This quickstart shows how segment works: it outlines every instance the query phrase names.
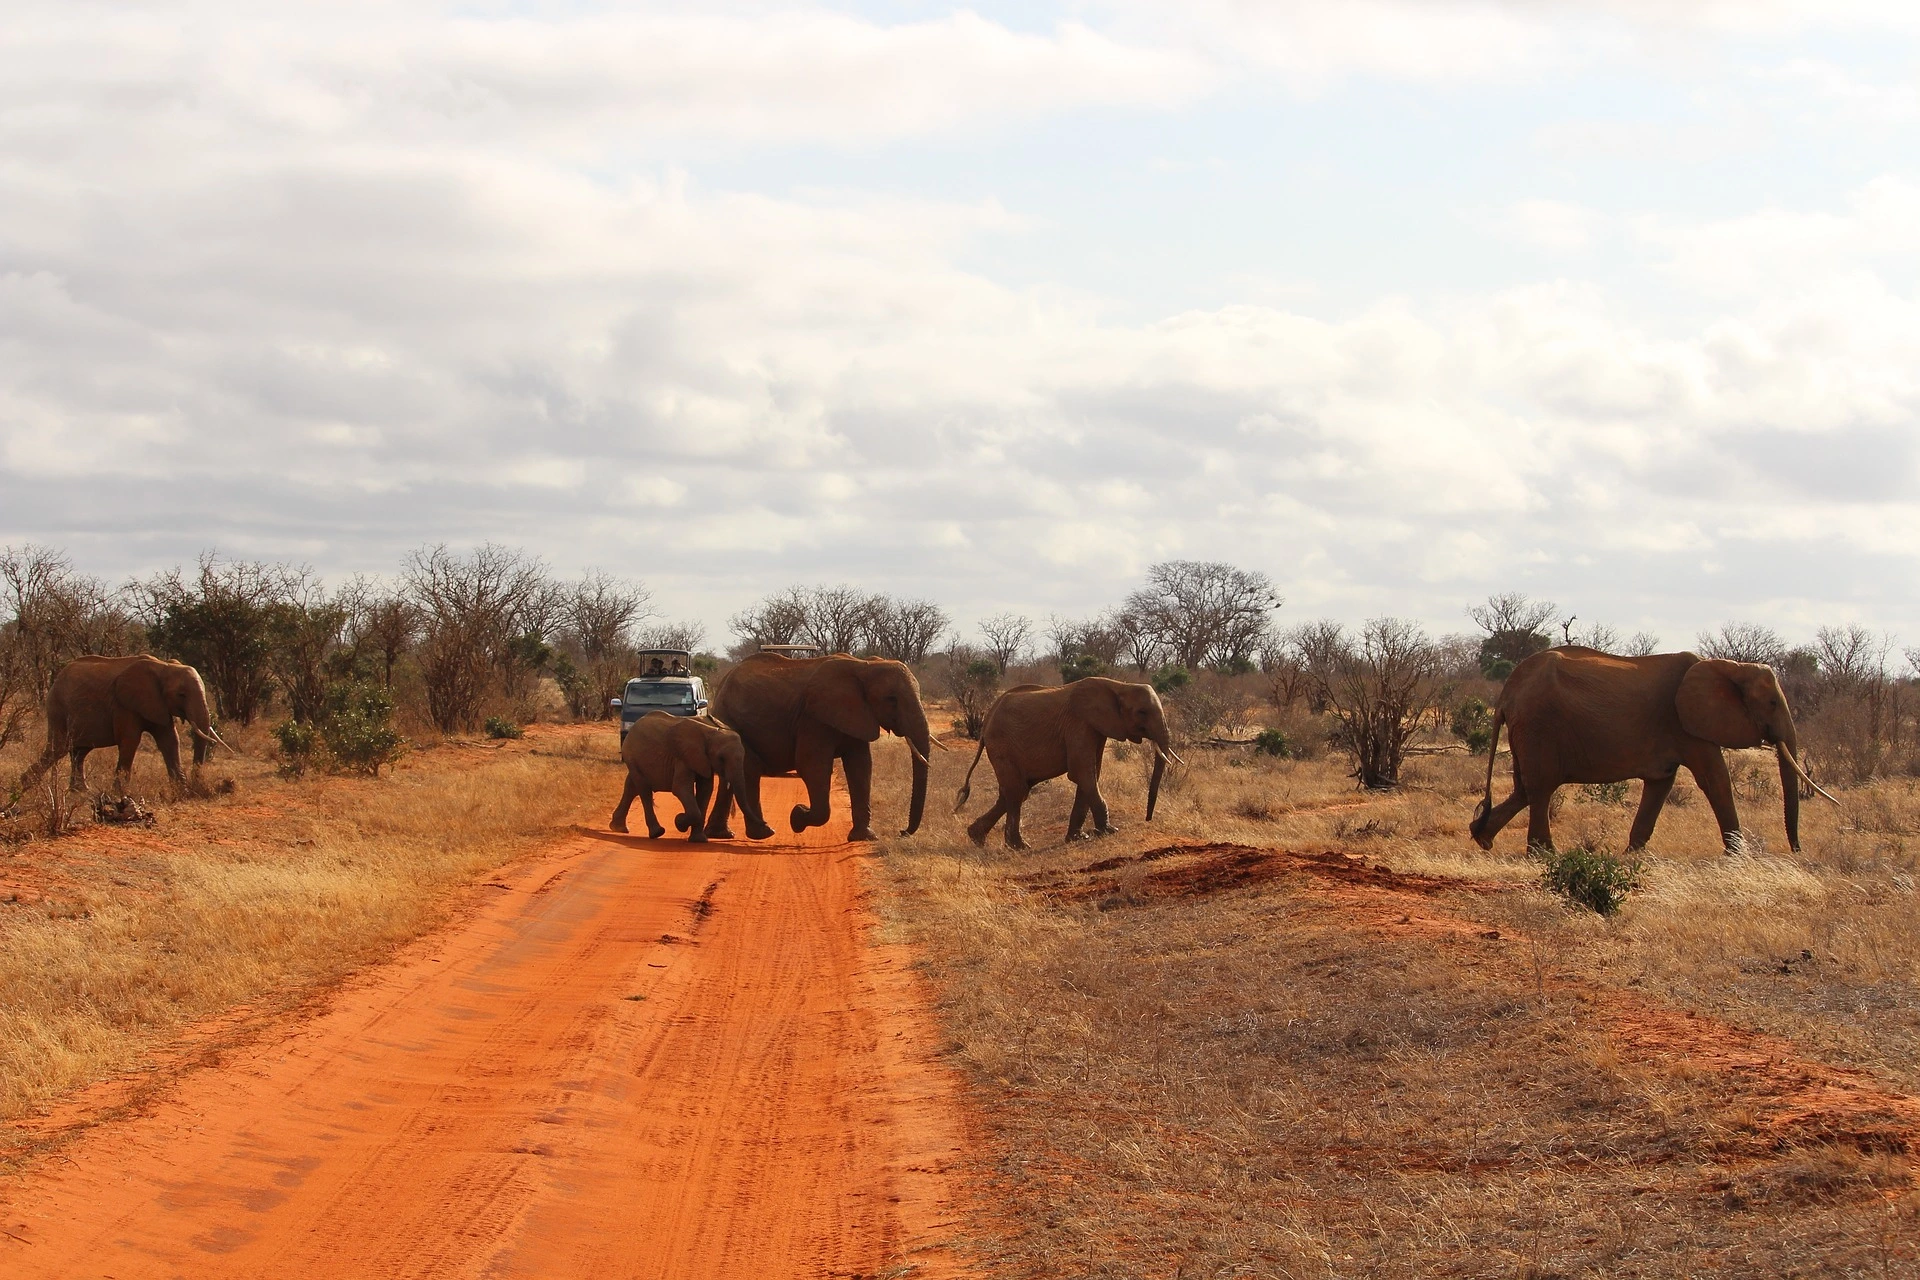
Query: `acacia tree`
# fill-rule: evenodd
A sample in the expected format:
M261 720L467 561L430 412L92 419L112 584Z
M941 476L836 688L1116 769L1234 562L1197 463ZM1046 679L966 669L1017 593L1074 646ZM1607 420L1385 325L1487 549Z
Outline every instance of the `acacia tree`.
M817 646L826 654L858 652L872 633L876 598L845 584L832 587L818 586L804 593L806 620L802 639Z
M404 590L422 617L418 661L427 696L429 716L444 733L477 729L492 670L503 662L508 645L526 634L530 618L545 605L543 595L548 583L542 563L520 551L487 542L463 557L442 544L410 552L403 571Z
M768 644L800 643L809 625L808 592L799 586L791 586L765 598L733 617L728 624L738 639L732 650L734 658L744 657Z
M1120 616L1155 639L1168 658L1192 671L1208 666L1227 668L1250 666L1269 627L1269 615L1283 604L1267 574L1244 570L1222 562L1168 561L1150 567L1146 585L1129 595Z
M417 644L422 629L423 617L419 607L404 595L379 592L363 584L353 594L353 609L347 625L347 643L359 661L378 662L384 688L392 689L395 665Z
M1486 633L1479 646L1479 659L1482 672L1489 679L1502 679L1525 658L1549 648L1554 642L1549 628L1559 613L1558 605L1546 600L1534 600L1521 591L1491 594L1484 604L1469 607L1466 614Z
M288 572L282 584L282 597L268 605L267 634L269 668L285 696L292 719L302 723L315 723L324 716L330 679L345 636L346 625L353 612L352 584L330 597L321 581L305 567Z
M1340 723L1338 738L1355 763L1354 775L1366 789L1390 789L1398 783L1406 749L1421 719L1442 695L1443 652L1416 623L1387 617L1370 620L1354 638L1336 624L1326 623L1306 638L1310 677Z
M177 568L133 587L143 600L148 636L157 650L195 666L214 695L221 716L249 725L268 697L274 679L271 663L275 607L288 600L303 572L263 562L225 561L212 550L201 555L195 574L189 575Z
M1033 634L1031 620L1021 614L1003 613L982 620L979 626L984 639L983 652L994 662L998 675L1004 676L1008 668L1021 656Z
M895 600L883 595L875 595L870 602L867 645L876 656L895 659L911 666L920 664L948 625L948 616L938 605L926 600Z

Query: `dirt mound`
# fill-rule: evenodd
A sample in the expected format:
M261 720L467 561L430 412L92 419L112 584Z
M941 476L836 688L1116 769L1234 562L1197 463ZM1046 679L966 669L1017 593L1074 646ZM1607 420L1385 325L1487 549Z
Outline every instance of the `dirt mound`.
M1473 891L1499 890L1503 886L1452 878L1396 872L1362 856L1331 851L1316 852L1260 848L1233 843L1173 844L1136 854L1106 858L1069 872L1040 872L1024 878L1033 891L1050 900L1063 903L1097 901L1103 909L1165 900L1199 898L1299 874L1350 887L1426 897L1462 889ZM1145 864L1171 863L1148 871Z

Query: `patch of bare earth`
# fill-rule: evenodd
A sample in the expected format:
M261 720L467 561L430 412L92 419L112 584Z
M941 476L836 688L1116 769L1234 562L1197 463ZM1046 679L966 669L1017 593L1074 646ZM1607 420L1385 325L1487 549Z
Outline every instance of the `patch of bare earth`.
M991 1138L980 1178L1006 1210L978 1230L973 1247L999 1274L1119 1276L1904 1275L1920 1273L1920 1206L1909 1164L1920 1136L1920 1106L1897 1074L1834 1058L1796 1037L1728 1021L1669 997L1673 970L1642 954L1666 903L1612 926L1571 915L1535 889L1525 862L1450 851L1433 830L1466 794L1315 804L1306 771L1271 771L1288 793L1263 806L1250 799L1251 770L1194 768L1155 827L1124 821L1138 784L1127 769L1107 788L1125 830L1103 843L1047 846L1028 858L971 848L948 823L889 847L893 920L926 948L953 1059L967 1072ZM1061 819L1069 793L1061 786L1028 811L1030 841ZM1693 875L1737 876L1741 869L1703 861Z

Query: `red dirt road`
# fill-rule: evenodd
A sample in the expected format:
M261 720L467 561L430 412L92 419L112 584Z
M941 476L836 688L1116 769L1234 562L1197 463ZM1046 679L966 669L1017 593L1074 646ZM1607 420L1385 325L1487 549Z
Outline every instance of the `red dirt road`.
M101 1124L21 1177L0 1181L0 1274L15 1280L43 1277L630 1277L790 1277L954 1274L960 1267L942 1246L956 1215L949 1172L965 1140L954 1084L929 1058L934 1035L905 956L869 943L855 848L839 842L845 824L801 836L700 847L582 830L502 876L477 914L347 985L323 1014L235 1053L134 1118ZM800 792L792 780L766 780L766 812L783 815Z

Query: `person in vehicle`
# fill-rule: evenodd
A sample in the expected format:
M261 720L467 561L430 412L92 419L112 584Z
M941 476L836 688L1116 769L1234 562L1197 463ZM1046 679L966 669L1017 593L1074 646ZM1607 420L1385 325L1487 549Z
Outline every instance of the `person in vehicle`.
M654 657L651 661L646 673L649 676L660 676L666 674L662 659L658 657Z
M669 670L669 674L676 675L684 675L688 674L688 668L682 660L676 657L672 662Z

